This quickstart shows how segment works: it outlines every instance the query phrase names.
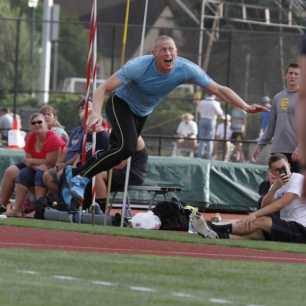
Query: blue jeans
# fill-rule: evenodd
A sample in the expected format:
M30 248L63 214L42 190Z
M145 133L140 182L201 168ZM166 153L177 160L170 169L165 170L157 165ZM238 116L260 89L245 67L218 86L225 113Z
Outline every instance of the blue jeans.
M199 122L199 128L198 137L200 138L213 139L215 134L215 123L213 119L207 118L201 118ZM197 154L200 157L207 157L208 159L212 159L213 149L213 141L206 141L200 140L199 143Z

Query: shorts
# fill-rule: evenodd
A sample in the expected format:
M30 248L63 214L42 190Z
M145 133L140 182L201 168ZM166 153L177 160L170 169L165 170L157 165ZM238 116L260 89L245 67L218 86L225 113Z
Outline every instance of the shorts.
M45 185L43 181L43 175L44 171L40 170L35 170L29 167L25 167L21 169L19 174L16 179L16 183L20 184L29 188L34 186L45 187Z
M26 167L26 164L25 164L22 162L14 165L20 170Z
M296 222L292 221L286 221L280 218L279 213L275 213L270 216L272 219L272 225L271 232L269 233L264 233L267 240L275 241L288 242L302 243L306 243L306 227Z

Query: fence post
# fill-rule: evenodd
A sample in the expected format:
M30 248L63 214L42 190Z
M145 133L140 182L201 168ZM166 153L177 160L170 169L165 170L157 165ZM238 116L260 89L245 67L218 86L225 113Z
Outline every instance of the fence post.
M162 143L162 139L160 135L158 138L158 156L161 156L161 151Z
M17 109L17 99L18 83L19 75L18 77L19 67L19 60L20 34L21 18L22 14L22 10L21 9L20 14L16 22L16 32L15 51L15 58L14 85L13 107L13 112L15 117L16 117Z

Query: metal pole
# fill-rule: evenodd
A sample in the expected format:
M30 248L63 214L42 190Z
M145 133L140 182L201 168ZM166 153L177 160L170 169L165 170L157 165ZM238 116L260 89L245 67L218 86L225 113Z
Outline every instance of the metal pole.
M18 82L19 76L18 77L19 69L19 55L20 37L20 33L21 21L22 11L20 11L20 14L18 20L17 18L16 27L16 33L15 52L15 62L14 81L14 90L13 103L13 107L14 119L16 119L17 109Z
M206 0L202 0L201 13L200 30L199 37L198 54L198 64L201 68L202 66L202 62L203 44L204 26L204 20L205 10Z
M285 86L286 88L286 84L284 76L285 76L285 71L284 66L285 68L284 59L284 43L283 30L281 26L279 29L279 44L280 62L280 66L281 80L284 88ZM282 23L282 5L282 0L280 0L279 11L279 23Z
M113 36L112 43L112 49L111 66L111 74L115 73L114 72L114 68L115 56L116 56L115 51L115 47L116 31L116 26L115 24L112 28L112 38Z
M232 32L230 32L229 35L229 47L228 54L227 73L227 82L226 80L227 86L230 86L230 82L231 64L232 44ZM224 129L224 136L223 141L224 139L223 146L223 160L225 159L226 147L226 138L227 134L228 124L227 120L225 120ZM229 108L228 103L225 103L225 116L227 117L229 110Z
M41 62L40 79L41 81L40 86L40 90L42 93L40 103L49 103L49 94L50 78L51 56L51 27L50 23L51 17L51 12L53 4L53 0L44 0L43 11L43 36L42 51Z
M54 53L53 64L53 74L52 87L53 91L56 91L57 89L57 82L58 64L58 41L53 41L54 46L53 49Z
M126 213L127 207L127 199L128 193L129 177L131 165L131 157L129 157L128 160L126 168L125 180L124 187L123 201L122 210L121 224L120 225L122 228L124 225L124 221Z
M31 92L32 98L34 95L34 75L33 77L34 71L33 67L34 63L34 43L35 25L35 9L33 6L31 9L32 15L31 32L31 36L30 51L30 55L31 73Z
M131 163L131 157L129 157L127 161L124 190L123 201L122 205L121 222L120 226L123 227L124 223L125 215L126 211L127 199L128 186L129 178ZM121 65L123 65L125 61L126 49L126 44L128 28L129 13L130 5L130 0L127 0L126 7L125 16L124 27L122 43L121 61Z
M127 162L125 178L124 190L123 199L122 211L121 224L121 228L122 226L123 228L126 211L128 190L129 180L131 165L131 157L129 157ZM140 50L139 55L142 56L143 55L144 43L146 27L147 14L148 8L148 0L146 0L145 6L144 17L143 22L141 39ZM124 32L126 37L128 24L128 15L129 5L127 2L127 7L125 24L125 28ZM125 42L124 49L126 48L126 38L125 36ZM123 58L121 58L121 64L123 64ZM125 54L125 49L124 51L124 56Z
M127 0L126 5L125 17L124 24L123 36L122 40L121 61L121 65L124 64L125 61L126 49L127 36L128 26L129 13L130 5L130 0Z
M60 17L60 6L56 3L53 7L52 11L51 36L51 40L53 44L53 55L54 53L53 62L53 71L52 88L55 92L57 89L58 69L58 58L59 38Z
M144 43L146 28L147 17L148 9L148 0L146 0L145 5L144 17L143 21L142 32L141 39L140 50L139 55L141 56L143 55L144 47Z

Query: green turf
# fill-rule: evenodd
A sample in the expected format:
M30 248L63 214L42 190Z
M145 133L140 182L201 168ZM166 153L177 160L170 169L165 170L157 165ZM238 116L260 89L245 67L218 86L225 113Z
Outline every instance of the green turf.
M167 231L145 230L96 225L96 226L84 224L74 224L42 220L16 218L11 218L0 221L0 225L8 225L24 227L40 228L57 230L74 231L88 233L121 236L159 240L166 240L202 244L210 244L228 246L243 247L267 250L283 251L299 253L306 253L306 245L302 244L286 243L281 243L265 241L226 240L207 240L197 235L193 235L183 232Z
M212 260L175 257L112 255L106 254L48 251L38 251L6 249L0 249L0 305L11 306L55 306L59 305L68 306L122 305L127 306L142 305L151 306L156 305L167 306L219 305L225 300L232 305L299 306L304 305L306 265L296 264ZM150 288L155 292L143 292L130 290L131 286ZM111 286L92 284L93 281L112 282ZM72 280L55 279L55 275L77 278ZM24 273L24 270L38 272L35 274Z

